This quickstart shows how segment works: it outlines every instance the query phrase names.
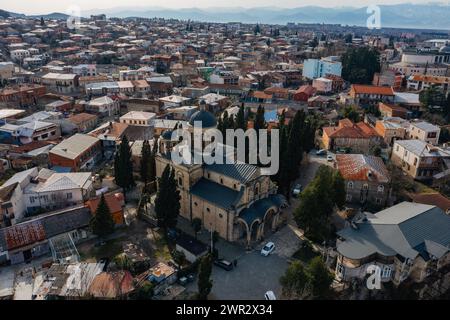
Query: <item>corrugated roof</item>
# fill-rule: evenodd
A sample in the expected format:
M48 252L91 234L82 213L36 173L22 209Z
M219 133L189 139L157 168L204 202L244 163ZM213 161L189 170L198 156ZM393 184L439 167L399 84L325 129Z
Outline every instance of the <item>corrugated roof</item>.
M6 228L4 232L7 246L8 250L11 250L29 245L46 239L45 229L40 221L32 221L30 222L16 225Z
M356 223L357 229L349 227L338 232L338 235L346 240L338 244L337 249L342 255L351 259L361 259L376 253L386 256L393 256L398 254L403 257L413 259L420 254L426 260L430 254L435 254L440 251L445 247L450 251L450 216L444 214L442 210L437 207L406 202L397 205L367 217L367 219ZM426 240L436 243L431 246L430 242L425 243Z
M205 168L206 170L221 174L223 175L239 181L242 183L246 183L254 179L259 176L259 171L258 167L253 165L242 163L235 164L216 164L206 165Z

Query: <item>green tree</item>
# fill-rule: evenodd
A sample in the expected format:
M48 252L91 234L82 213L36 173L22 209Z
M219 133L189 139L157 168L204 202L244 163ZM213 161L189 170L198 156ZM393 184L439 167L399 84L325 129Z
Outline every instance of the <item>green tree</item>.
M191 223L195 233L195 238L197 239L198 232L201 230L202 224L202 220L199 218L194 218Z
M97 208L93 216L90 221L90 227L93 233L101 238L103 238L110 234L114 232L114 227L115 225L108 206L105 199L104 194L102 194Z
M245 112L243 103L240 107L238 112L236 116L235 127L235 129L238 129L247 130L247 122L245 118Z
M154 294L154 284L153 284L149 281L145 281L136 291L133 295L132 298L136 300L150 300L153 298Z
M175 170L171 169L170 165L167 165L164 170L160 179L159 180L159 186L157 194L155 201L155 210L158 222L158 226L164 229L166 234L168 229L176 226L180 208L180 200L181 198L177 186L175 178Z
M294 213L294 218L298 226L305 230L305 235L312 240L321 242L329 238L331 229L330 221L330 217L335 206L342 207L345 202L345 186L340 176L335 173L333 169L327 166L321 166L317 171L316 175L312 182L307 186L300 196L300 204Z
M292 298L303 298L308 289L307 288L309 280L308 275L301 261L295 261L290 264L284 275L280 279L280 283L282 287L282 292L284 296Z
M261 33L261 29L259 25L260 24L257 24L254 29L254 34L257 35Z
M211 277L212 270L213 258L211 254L207 254L201 258L199 267L198 280L198 300L207 300L208 296L211 291L213 283Z
M132 171L133 173L133 167L131 157L131 150L128 141L127 137L124 135L122 138L121 143L119 149L116 153L114 164L114 171L116 184L123 188L124 194L132 187L135 185L133 176Z
M346 80L352 83L357 84L369 84L372 82L374 74L380 71L379 53L376 49L365 47L359 47L357 48L349 48L344 54L342 58L342 77Z
M354 106L347 106L342 110L341 115L343 118L347 118L353 122L356 123L360 121L360 116L358 112Z
M320 256L316 256L308 262L305 268L301 261L294 261L288 268L285 273L280 279L280 283L282 286L282 294L290 298L303 299L328 299L332 297L332 290L331 285L333 280L333 276L328 270L321 257Z
M147 185L149 181L150 177L150 160L152 152L151 149L150 145L148 140L144 140L141 153L140 170L141 179L144 183L144 190L147 190Z
M332 291L331 286L334 278L327 268L321 257L317 256L310 261L307 269L311 291L311 298L316 299L329 299Z
M333 174L332 181L333 196L333 200L336 206L341 209L344 207L346 200L345 181L339 171L335 171Z

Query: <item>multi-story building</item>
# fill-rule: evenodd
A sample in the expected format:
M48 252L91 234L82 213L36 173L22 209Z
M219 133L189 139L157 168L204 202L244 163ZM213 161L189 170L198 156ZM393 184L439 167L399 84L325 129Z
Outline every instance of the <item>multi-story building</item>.
M417 139L422 141L433 145L437 145L439 141L440 131L440 127L436 126L425 121L418 120L420 121L411 121L409 127L407 131L407 139Z
M394 141L401 139L402 140L406 138L406 133L410 125L408 121L398 117L387 117L382 120L377 120L375 127L376 132L383 138L384 142L388 145L392 145Z
M432 87L432 86L445 92L449 90L450 82L450 77L440 76L417 75L411 75L407 80L407 88L410 90L420 91Z
M391 157L391 161L414 179L421 180L432 180L434 175L444 171L450 168L450 150L446 150L432 145L420 140L396 140L394 144Z
M335 150L343 148L350 149L355 153L368 153L370 149L381 142L381 136L370 126L364 122L360 122L355 124L349 119L344 119L339 121L339 125L336 127L324 127L323 130L322 143L327 150Z
M378 157L359 154L336 154L336 167L345 181L346 201L350 203L355 203L364 204L369 203L381 206L386 205L389 199L390 193L390 179L388 171L384 164L382 159Z
M357 84L351 86L349 94L355 104L363 106L370 105L376 105L381 102L388 103L394 103L394 99L395 95L393 89L390 87L384 87L364 85L355 85Z
M48 73L42 77L42 84L47 86L51 89L59 93L68 94L77 92L79 87L78 80L79 76L75 74L52 73Z
M102 151L100 139L84 134L75 134L54 147L49 153L50 165L69 168L73 171L78 171L84 169L88 169L95 165L95 163L102 158Z
M322 58L321 60L315 59L308 59L304 62L303 71L303 76L310 79L314 79L323 77L328 74L332 75L341 76L342 72L342 62L338 61L338 57L330 56L331 57Z

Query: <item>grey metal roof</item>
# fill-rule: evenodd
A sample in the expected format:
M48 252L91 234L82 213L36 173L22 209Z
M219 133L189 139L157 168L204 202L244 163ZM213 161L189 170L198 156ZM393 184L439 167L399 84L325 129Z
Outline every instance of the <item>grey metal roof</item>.
M79 228L86 227L89 223L92 216L91 215L88 208L84 207L76 207L65 211L50 215L42 217L42 222L47 238L53 237L53 236L71 231Z
M206 170L221 174L223 175L239 181L242 183L246 183L252 180L258 176L258 167L253 165L243 163L229 164L223 163L225 164L216 164L206 165L205 168Z
M251 226L254 221L259 220L263 220L264 216L269 209L274 208L279 209L286 201L282 195L277 194L275 195L269 195L269 197L255 201L250 207L245 209L240 212L239 217L245 221L249 227Z
M189 121L190 126L194 126L196 121L197 122L201 122L202 124L202 128L209 128L214 127L218 124L217 123L215 116L211 113L207 111L203 110L199 110L194 113L191 117Z
M225 209L233 209L233 205L237 203L239 199L239 192L204 178L202 178L191 188L191 194L199 197L207 201Z
M338 244L337 249L342 255L351 259L361 259L375 253L378 253L384 256L393 256L398 254L404 257L414 259L418 254L426 259L431 254L441 252L445 246L450 251L450 217L437 207L414 203L404 202L385 210L381 211L367 219L356 223L357 229L349 227L338 232L338 235L346 240ZM426 240L432 241L433 245L429 242L425 243Z

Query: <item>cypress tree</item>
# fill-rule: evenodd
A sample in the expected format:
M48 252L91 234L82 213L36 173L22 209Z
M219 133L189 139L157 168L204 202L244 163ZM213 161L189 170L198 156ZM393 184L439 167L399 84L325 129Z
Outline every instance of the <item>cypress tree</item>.
M247 122L245 118L245 113L244 106L243 103L240 107L238 112L236 116L235 127L235 129L241 129L245 131L247 128Z
M155 210L158 222L158 226L166 230L170 228L174 228L177 224L177 220L180 208L180 199L181 199L177 186L175 178L175 171L171 169L169 165L167 165L163 172L161 177L159 180L159 186L155 202Z
M116 184L123 188L124 194L132 187L135 185L133 176L132 171L133 173L133 167L131 159L131 150L128 141L127 137L124 135L122 138L121 143L119 149L116 153L114 164L115 172L115 178Z
M207 254L201 258L199 267L198 282L198 300L206 300L212 288L212 282L211 278L212 268L213 259L211 254Z
M149 182L150 170L150 164L151 150L150 145L148 140L144 140L141 153L140 170L141 179L144 183L144 190L146 190L147 184Z
M90 221L90 227L93 233L102 238L110 234L114 231L114 222L111 215L110 210L107 204L105 199L104 194L102 194L98 206L94 215Z

